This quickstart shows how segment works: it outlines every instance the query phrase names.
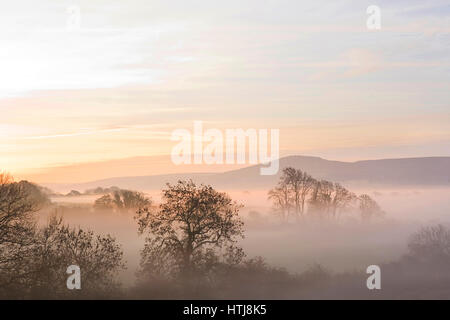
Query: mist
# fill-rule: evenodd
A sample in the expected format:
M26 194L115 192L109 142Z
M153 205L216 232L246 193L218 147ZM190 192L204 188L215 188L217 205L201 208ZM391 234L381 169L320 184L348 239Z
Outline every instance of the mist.
M438 223L446 225L450 225L450 196L450 188L435 188L415 186L409 188L399 187L395 188L391 187L371 189L364 188L353 191L360 193L370 193L386 213L384 217L368 222L363 222L351 212L342 212L338 221L320 221L308 218L300 222L287 223L280 221L273 211L265 190L220 190L229 194L232 199L244 205L239 213L245 224L245 238L238 241L248 257L262 257L269 266L283 269L292 274L301 274L319 266L331 274L341 274L355 272L364 272L369 265L381 265L395 262L407 253L409 237L421 227ZM98 196L92 195L69 197L52 197L53 208L42 211L40 215L40 222L44 223L50 214L56 213L62 216L66 222L72 225L90 229L97 233L113 235L123 247L126 269L120 273L120 281L125 288L132 288L136 283L136 273L139 268L140 253L144 245L144 238L137 233L137 224L134 213L96 212L93 208L93 203ZM161 199L159 190L148 190L144 192L158 204Z

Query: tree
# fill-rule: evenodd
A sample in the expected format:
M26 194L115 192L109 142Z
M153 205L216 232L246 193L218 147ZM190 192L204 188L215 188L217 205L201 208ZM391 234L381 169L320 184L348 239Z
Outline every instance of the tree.
M309 175L305 172L291 167L288 167L283 170L283 174L281 178L282 183L286 185L292 195L293 203L296 217L303 217L305 212L305 205L306 199L308 195L311 191L314 185L315 180Z
M367 195L357 196L338 183L334 183L326 180L316 180L304 171L290 167L284 169L276 187L268 191L268 199L272 200L276 212L280 214L283 220L288 220L291 215L291 209L296 218L306 217L306 209L305 205L308 204L308 210L309 214L314 215L320 218L336 219L340 219L340 213L347 209L351 209L357 200L359 200L361 213L363 219L368 219L374 216L380 216L384 214L376 202Z
M97 199L96 200L94 204L94 209L101 210L110 210L114 208L114 202L111 196L112 195L106 194L108 195L104 195Z
M128 190L120 190L114 192L114 200L116 204L117 207L121 207L125 209L136 209L142 207L149 206L151 203L150 199L144 196L142 193Z
M111 193L115 191L119 191L121 189L115 186L112 186L108 188L97 187L92 189L88 189L83 193L88 194L92 194L96 195L103 194Z
M65 195L68 196L81 196L82 194L82 193L76 190L71 190L70 192Z
M330 217L330 211L332 207L333 196L334 188L334 183L324 180L320 180L315 182L311 196L309 200L310 207L310 211L314 214L318 215L321 217Z
M115 209L119 211L126 211L133 210L151 205L151 200L142 193L134 191L120 189L115 191L111 194L104 195L96 200L94 204L94 208L102 210Z
M35 229L35 225L33 217L33 213L37 211L39 207L36 203L32 201L33 197L28 192L26 185L14 182L13 178L8 174L0 173L0 289L4 288L12 279L18 275L16 266L20 266L19 260L23 257L33 253L33 249Z
M280 214L282 220L286 222L290 215L290 210L292 206L292 201L290 191L287 185L280 181L279 184L268 192L268 199L273 201L274 207L276 212Z
M309 200L311 212L322 217L337 219L339 218L338 212L343 210L348 209L353 202L357 199L356 195L348 190L338 183L335 183L325 180L315 181L313 189Z
M384 213L376 201L372 199L369 195L365 194L363 194L358 197L359 203L359 207L361 215L362 220L368 221L374 217L384 216Z
M6 174L0 174L0 260L6 258L6 251L10 251L27 244L30 230L34 228L34 222L32 214L40 208L40 203L35 201L35 195L29 193L30 189L27 183L16 183L10 175Z
M315 180L308 174L292 167L283 168L283 172L276 187L269 191L268 198L273 201L275 209L281 214L283 220L287 220L291 214L291 207L293 210L294 217L297 219L304 216L306 198L313 188Z
M411 256L419 258L428 259L444 259L448 261L450 258L450 230L443 225L439 224L434 226L422 227L419 231L412 235L408 244L409 252Z
M122 252L119 246L111 236L99 236L90 231L86 231L80 228L74 229L64 224L60 218L52 217L47 225L41 228L37 227L34 213L41 208L42 199L36 196L34 185L27 182L16 183L9 175L0 174L0 297L6 298L31 298L36 297L43 298L97 295L104 296L112 291L116 286L114 275L122 266ZM83 274L83 290L77 293L67 290L66 283L67 276L66 269L73 264L80 266Z
M66 197L77 197L82 195L82 193L80 191L76 190L70 190L70 191L67 195L66 193Z
M339 210L344 210L349 208L350 204L354 202L357 198L355 194L351 192L338 183L334 183L334 193L332 198L332 202L331 204L333 209L332 214L333 214L333 218L338 218L337 214Z
M63 223L62 219L52 215L47 225L39 231L37 237L38 243L32 264L35 272L31 279L34 283L35 291L43 290L37 294L53 295L61 297L72 292L67 292L66 283L67 276L66 270L69 265L76 265L80 267L82 274L82 292L78 292L83 296L98 296L103 297L115 294L119 286L116 276L119 271L124 268L122 248L111 235L97 235L92 231L79 228L73 228Z
M288 220L292 208L294 212L294 216L298 219L306 216L306 203L310 204L308 208L309 212L320 217L333 218L339 218L338 212L347 209L350 205L356 199L356 195L339 184L324 180L317 181L307 173L292 167L286 167L283 172L276 187L270 190L267 197L272 200L276 209L281 215L284 220Z
M302 172L291 167L283 169L283 173L280 179L280 185L286 186L289 196L292 202L292 206L294 210L295 217L298 218L299 213L300 209L300 195L299 191L302 178Z
M36 230L28 250L4 263L2 267L5 276L0 283L0 295L15 296L19 298L64 298L109 297L116 293L119 286L115 279L116 273L124 267L122 259L123 253L120 246L116 242L114 238L109 235L104 236L96 235L91 231L78 228L72 228L64 224L62 218L52 216L46 226ZM67 275L66 270L69 265L78 265L82 273L82 290L69 291L66 286Z
M142 274L157 276L177 277L182 276L189 278L197 274L206 274L220 259L233 261L237 264L243 256L242 250L235 246L238 237L243 237L243 224L238 215L240 206L231 200L227 194L218 192L208 185L197 186L191 181L180 181L175 185L167 184L167 188L163 190L162 202L157 210L152 210L148 207L138 210L137 215L140 235L146 233L147 237L141 260Z
M42 208L52 203L51 202L49 198L50 193L54 193L49 189L30 182L22 180L23 181L18 182L18 184L22 186L22 188L23 192L27 194L28 198L29 201L35 204L36 207L41 208Z

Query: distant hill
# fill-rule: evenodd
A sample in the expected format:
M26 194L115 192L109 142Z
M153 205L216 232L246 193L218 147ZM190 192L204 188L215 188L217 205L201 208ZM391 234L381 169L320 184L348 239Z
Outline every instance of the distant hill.
M317 157L301 156L289 156L280 159L280 169L277 175L271 176L260 176L259 171L260 165L256 165L221 173L199 173L120 177L104 179L85 183L69 184L43 184L48 187L55 190L76 190L83 191L91 188L116 186L123 188L138 190L152 190L161 189L167 182L173 183L180 179L191 179L195 181L212 185L217 188L228 189L267 189L276 184L283 168L291 166L307 172L317 179L325 179L349 185L413 185L436 186L450 186L450 157L436 157L414 158L371 160L353 162L331 161Z

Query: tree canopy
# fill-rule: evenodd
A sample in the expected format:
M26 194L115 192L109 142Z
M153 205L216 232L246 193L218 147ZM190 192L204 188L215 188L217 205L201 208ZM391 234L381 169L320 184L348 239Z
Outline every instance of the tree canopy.
M137 216L139 227L139 232L147 236L145 246L142 252L142 259L141 264L143 274L158 275L173 277L184 275L188 276L193 274L204 273L221 261L234 262L238 263L243 256L242 250L235 246L237 239L243 236L243 223L237 215L241 206L232 201L228 195L214 190L211 186L203 185L198 186L191 181L179 181L176 185L167 184L167 188L163 190L162 202L157 210L152 210L147 207L139 210Z

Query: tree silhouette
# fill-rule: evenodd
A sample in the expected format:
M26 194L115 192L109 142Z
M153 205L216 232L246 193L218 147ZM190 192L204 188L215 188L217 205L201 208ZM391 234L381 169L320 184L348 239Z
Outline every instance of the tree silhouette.
M286 221L292 216L296 218L305 218L307 211L309 216L336 220L340 219L341 213L346 210L353 209L358 199L362 219L367 220L375 216L382 216L384 213L380 208L376 202L367 195L363 195L359 197L338 183L331 182L326 180L316 180L304 171L290 167L284 169L276 186L268 192L268 199L272 200L276 213L279 213L283 220Z
M5 277L0 283L0 295L16 296L22 298L92 298L97 297L104 298L112 296L117 293L119 285L116 279L117 272L124 267L121 248L110 235L103 236L95 235L92 231L74 228L64 224L62 218L52 216L46 226L36 230L32 237L32 241L27 248L2 265ZM76 265L80 267L82 275L82 290L68 290L66 286L67 275L66 270L69 265Z
M322 217L330 217L330 211L332 207L332 201L333 197L332 196L334 189L334 185L331 181L321 180L316 182L312 195L309 201L312 211Z
M116 190L110 194L104 195L96 200L94 204L94 208L101 210L106 210L115 209L119 211L126 211L133 210L151 205L151 200L142 193L134 191L119 189L121 190Z
M243 256L242 250L235 246L236 239L243 236L243 224L238 215L240 206L231 200L227 194L218 192L210 186L204 185L197 186L191 181L180 181L175 185L167 184L167 188L163 190L162 202L158 210L152 210L147 207L139 210L137 216L139 227L139 233L147 235L145 246L142 252L142 274L175 277L179 276L190 277L208 272L217 262L224 261L238 263Z
M11 176L7 174L0 174L0 272L0 283L6 276L8 269L9 262L24 254L30 250L30 246L33 242L33 238L35 227L33 213L39 209L39 205L34 201L33 196L28 193L27 184L14 182Z
M334 183L334 192L332 198L332 214L335 219L339 218L338 214L337 216L339 210L345 210L349 208L352 203L357 199L357 196L353 193L348 190L338 183Z
M295 212L296 218L303 217L305 212L305 205L306 199L312 189L314 185L315 181L312 177L305 172L302 172L301 170L290 167L283 169L283 174L281 178L281 183L286 185L292 195L292 199Z
M361 215L361 218L366 221L378 216L379 217L384 215L384 213L376 201L372 199L369 195L365 194L363 194L358 197L359 203L359 207Z
M46 226L38 228L34 214L41 206L43 202L41 197L37 196L35 185L23 181L15 183L9 175L0 174L0 297L15 298L52 298L107 297L118 287L114 276L123 267L122 256L122 251L112 236L99 236L90 231L72 228L63 224L62 218L51 217ZM74 264L81 268L83 283L83 288L79 291L69 291L66 286L67 276L66 271L67 267Z
M292 204L292 197L290 191L288 187L284 182L280 181L276 187L272 189L268 192L268 200L272 200L275 210L281 217L282 221L287 221L290 215Z
M409 252L411 256L424 259L444 259L448 261L450 260L450 230L441 224L433 226L423 227L417 232L412 235L408 244Z

